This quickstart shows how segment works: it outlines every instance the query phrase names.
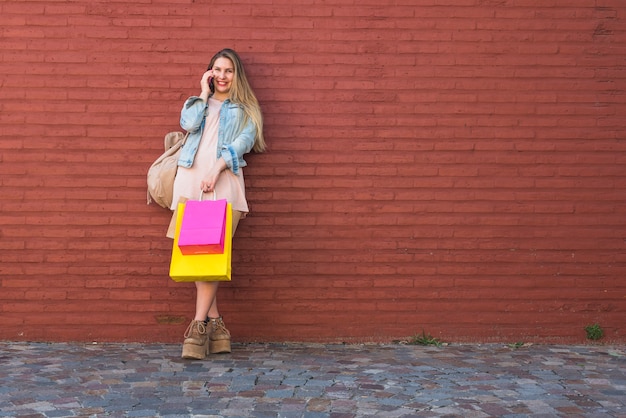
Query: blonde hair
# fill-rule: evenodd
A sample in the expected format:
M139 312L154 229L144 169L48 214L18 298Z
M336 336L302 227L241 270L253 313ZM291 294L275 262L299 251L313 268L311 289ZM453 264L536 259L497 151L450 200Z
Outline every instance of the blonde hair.
M229 59L233 63L234 69L234 76L232 85L229 94L229 100L234 103L241 105L243 109L245 117L243 119L239 129L243 129L248 120L252 121L256 128L256 132L255 141L253 147L253 152L263 152L266 148L263 133L263 119L259 103L247 79L241 59L234 50L227 48L215 54L211 60L208 69L212 69L216 60L221 57Z

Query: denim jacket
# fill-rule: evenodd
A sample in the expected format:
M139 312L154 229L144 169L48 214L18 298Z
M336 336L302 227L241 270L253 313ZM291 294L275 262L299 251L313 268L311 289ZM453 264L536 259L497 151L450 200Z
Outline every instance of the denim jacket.
M254 145L256 134L255 126L250 119L238 133L241 118L245 116L240 105L233 103L226 99L221 106L219 119L218 132L217 158L223 157L228 167L235 174L239 174L239 168L248 165L243 158L244 154L250 152ZM184 130L190 132L183 147L177 165L187 168L192 167L202 135L208 106L202 99L196 96L191 96L185 103L181 111L180 125Z

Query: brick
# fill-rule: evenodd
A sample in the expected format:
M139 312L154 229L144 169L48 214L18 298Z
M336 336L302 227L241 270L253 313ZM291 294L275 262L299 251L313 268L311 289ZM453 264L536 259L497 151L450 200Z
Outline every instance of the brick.
M9 326L0 331L0 338L34 338L18 334L25 323L46 324L44 339L179 340L180 329L146 332L162 315L189 320L194 286L175 283L167 277L171 241L162 236L170 213L145 204L145 171L160 153L163 134L177 127L182 100L198 91L197 79L211 55L191 53L207 40L203 27L220 28L211 42L240 49L263 109L270 152L247 157L246 179L251 215L241 222L235 239L234 280L221 286L220 309L231 317L242 339L367 340L379 334L413 334L416 323L432 324L451 340L511 339L515 335L537 335L536 324L542 325L542 338L579 339L579 325L592 312L608 324L623 316L623 229L624 155L620 68L616 66L626 47L617 35L623 27L624 5L612 1L599 8L590 0L575 0L567 4L521 0L494 8L470 0L382 3L339 0L321 6L309 0L228 4L217 8L183 2L92 3L84 1L38 5L8 0L2 4L3 33L0 71L3 75L0 132L1 209L0 306ZM367 306L383 313L373 321ZM81 328L85 320L103 326ZM566 312L568 317L544 314Z

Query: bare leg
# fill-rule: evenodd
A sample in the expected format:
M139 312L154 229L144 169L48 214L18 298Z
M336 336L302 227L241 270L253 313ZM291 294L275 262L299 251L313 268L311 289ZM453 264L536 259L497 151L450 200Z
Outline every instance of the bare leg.
M196 305L196 311L194 319L200 321L204 321L208 317L213 318L217 318L220 316L217 306L216 296L219 285L219 282L195 282L197 292ZM241 217L242 213L238 211L232 211L232 230L233 237Z
M215 311L217 308L215 301L219 283L217 282L195 282L196 288L196 311L194 319L200 321L204 321L208 315L212 307Z

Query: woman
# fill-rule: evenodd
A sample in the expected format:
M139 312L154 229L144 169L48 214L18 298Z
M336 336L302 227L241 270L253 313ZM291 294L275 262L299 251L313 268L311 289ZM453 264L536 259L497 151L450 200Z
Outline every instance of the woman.
M262 116L259 104L247 80L242 63L236 52L230 49L224 49L213 56L207 70L200 79L201 93L186 100L181 112L180 125L189 135L180 155L174 188L172 211L180 198L196 199L203 193L215 194L218 199L226 199L232 205L233 235L239 221L248 211L242 167L247 166L242 156L250 151L263 152L265 147ZM216 298L219 282L196 282L196 306L195 315L184 335L182 358L204 359L208 353L231 353L230 335L218 310Z

